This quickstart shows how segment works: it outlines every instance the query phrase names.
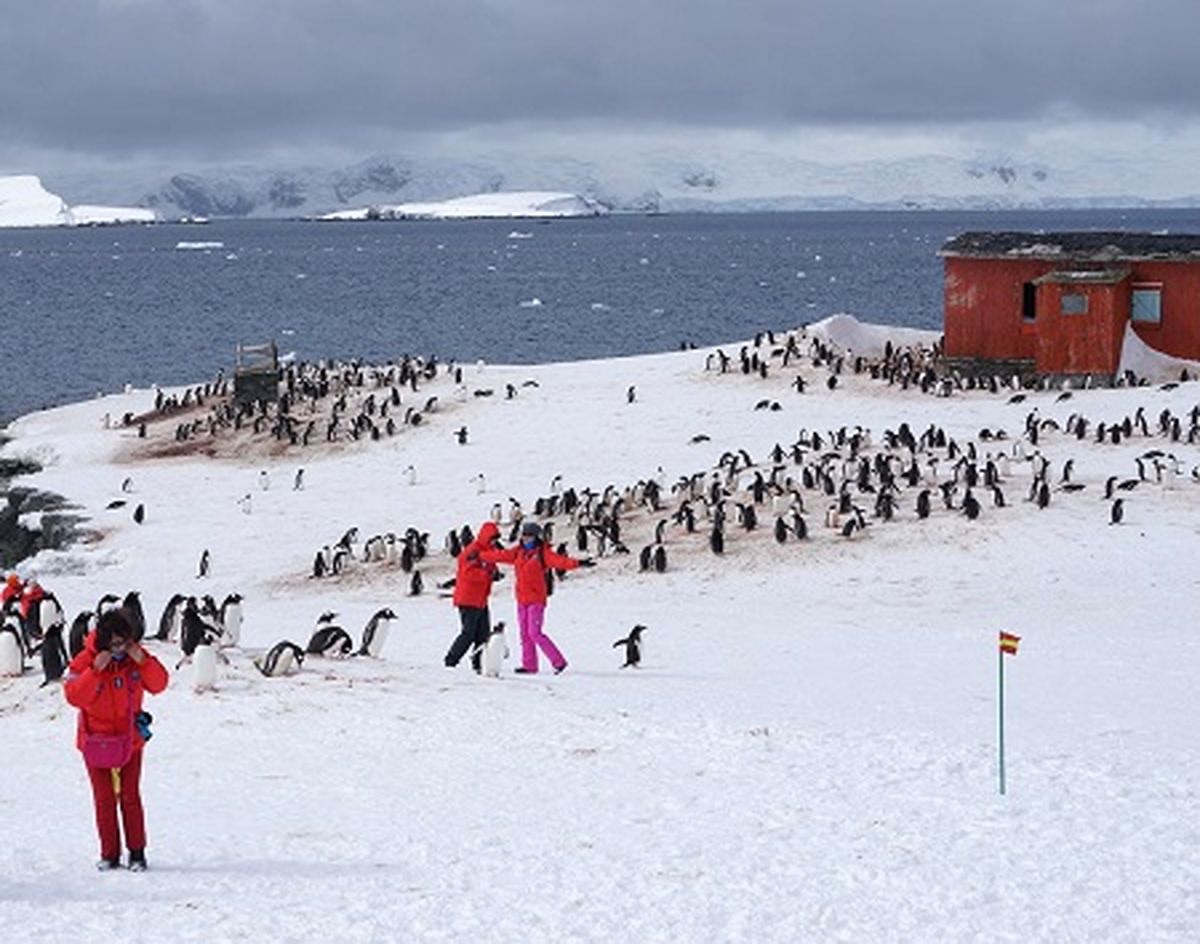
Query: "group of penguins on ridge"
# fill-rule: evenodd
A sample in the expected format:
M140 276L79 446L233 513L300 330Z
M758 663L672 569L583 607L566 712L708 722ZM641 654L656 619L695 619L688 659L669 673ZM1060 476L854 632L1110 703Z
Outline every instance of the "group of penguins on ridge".
M496 392L490 387L469 388L464 367L454 361L440 362L437 357L406 356L374 366L360 360L286 363L282 368L279 399L239 403L232 397L229 381L220 372L212 382L187 388L182 396L157 391L153 410L145 414L125 413L120 425L136 427L140 438L147 438L148 422L175 417L174 442L188 442L203 438L213 440L226 434L246 432L284 446L307 447L313 443L377 441L394 436L406 428L419 426L442 408L440 398L424 389L443 376L452 379L452 394L458 399L492 397ZM505 384L505 397L512 400L520 393L516 384ZM465 425L453 433L460 444L466 444L468 432ZM536 386L538 382L528 379L521 386ZM476 372L482 369L482 361L475 365Z

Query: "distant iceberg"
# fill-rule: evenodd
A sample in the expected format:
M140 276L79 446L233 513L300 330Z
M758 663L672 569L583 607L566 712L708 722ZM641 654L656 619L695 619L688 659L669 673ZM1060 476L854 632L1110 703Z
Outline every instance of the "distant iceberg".
M143 208L88 205L69 206L62 198L46 190L36 175L16 175L12 176L0 176L0 227L28 227L93 225L132 222L146 223L155 221L158 215L152 210Z
M422 202L380 206L364 207L321 215L318 219L335 221L389 219L477 219L500 218L549 218L598 216L606 213L607 209L597 202L574 193L545 191L514 191L479 194L435 202Z

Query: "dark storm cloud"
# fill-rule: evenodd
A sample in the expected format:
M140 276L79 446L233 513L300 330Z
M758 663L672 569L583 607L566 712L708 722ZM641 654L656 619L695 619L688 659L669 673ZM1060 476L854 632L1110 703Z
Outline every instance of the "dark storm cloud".
M499 122L551 123L568 119L767 128L810 123L948 122L1035 118L1058 106L1101 119L1153 114L1195 115L1198 101L1194 76L1195 37L1200 34L1200 4L1193 0L846 0L816 3L799 0L586 0L40 0L10 4L0 25L0 134L8 145L96 152L235 149L336 142L344 136L429 131Z

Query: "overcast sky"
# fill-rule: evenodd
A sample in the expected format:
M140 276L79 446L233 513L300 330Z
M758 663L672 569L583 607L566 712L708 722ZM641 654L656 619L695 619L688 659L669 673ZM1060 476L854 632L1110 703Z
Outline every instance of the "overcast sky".
M1191 128L1200 116L1200 83L1196 79L1200 0L728 0L120 0L11 0L0 23L0 136L4 154L55 153L85 162L147 156L189 160L250 159L261 152L388 149L421 134L458 135L464 146L496 124L542 132L579 123L623 129L789 132L800 127L854 127L891 135L904 128L1022 122L1145 120Z

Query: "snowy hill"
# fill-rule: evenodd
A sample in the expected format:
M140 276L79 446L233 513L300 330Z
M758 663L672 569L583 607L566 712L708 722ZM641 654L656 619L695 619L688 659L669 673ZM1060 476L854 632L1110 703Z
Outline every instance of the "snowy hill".
M324 442L329 405L297 405L294 415L320 424L307 447L250 427L206 429L207 404L154 413L155 390L133 390L20 418L4 454L36 458L46 469L18 482L66 495L92 523L92 541L21 564L61 598L69 619L107 593L139 588L152 626L171 594L245 594L245 625L213 692L194 693L187 665L148 707L155 717L142 780L150 833L148 873L98 875L88 782L74 745L75 713L35 670L0 682L0 750L7 776L5 840L0 846L0 924L23 942L162 937L177 942L218 940L611 941L1196 941L1200 751L1195 734L1197 446L1159 431L1163 410L1188 423L1200 386L1028 391L1023 401L981 389L937 397L903 385L814 361L814 339L873 355L884 341L929 343L837 317L796 332L805 355L782 364L783 333L745 350L770 362L767 378L737 369L740 341L724 347L734 368L722 374L712 350L540 366L465 365L461 388L447 369L396 395L426 417L389 435ZM482 677L441 663L459 621L436 585L454 572L442 535L498 511L510 531L513 496L534 516L538 497L611 487L630 496L619 516L630 554L578 549L580 517L539 515L573 551L598 560L557 583L545 625L571 663L562 675ZM368 616L387 605L399 615L379 658L307 659L296 676L262 678L251 659L282 638L304 645L318 615L331 609L358 641ZM411 528L431 534L420 595L400 562L364 561L365 539ZM1007 668L1008 794L996 793L997 631L1024 637ZM755 473L797 490L808 536L775 538L776 496L754 500ZM329 371L351 415L382 425L385 382ZM727 491L724 553L709 549L716 507L695 497L696 532L674 515L694 475L701 491ZM310 578L315 550L357 527L354 558L339 577ZM916 463L917 485L898 475L895 517L874 516L886 455L898 472ZM624 669L613 643L638 622L648 627L642 667ZM491 608L517 654L511 573L492 593ZM835 521L842 489L868 523L847 538ZM1138 415L1118 443L1074 436L1072 422L1111 429ZM661 521L666 572L638 566ZM964 514L970 449L979 475L977 519ZM1124 523L1111 525L1108 478L1123 482ZM663 482L661 511L636 500L650 480ZM148 412L147 435L103 421ZM1045 461L1049 505L1026 500ZM914 451L887 440L904 423L921 442ZM179 647L148 643L173 668ZM933 494L927 519L914 513L923 489ZM196 576L201 550L211 550L211 573ZM729 469L741 449L754 466Z
M607 212L606 208L576 194L568 193L528 191L479 194L442 201L374 206L335 212L318 217L323 220L411 219L541 218L596 216Z
M639 212L847 209L1078 208L1097 206L1200 205L1200 183L1186 155L1166 148L1090 162L1076 150L1062 149L1027 158L1000 153L964 157L933 153L887 159L855 156L842 160L809 149L652 146L621 138L581 159L561 149L499 149L469 157L433 151L403 155L381 155L343 166L219 166L183 172L173 169L144 169L113 177L79 173L54 176L54 184L65 193L153 207L165 217L310 217L362 207L438 201L482 193L545 190L573 193L612 210Z
M92 225L122 222L152 222L157 218L153 210L131 207L86 205L70 206L60 197L46 190L37 176L29 175L0 177L0 227L26 227Z

